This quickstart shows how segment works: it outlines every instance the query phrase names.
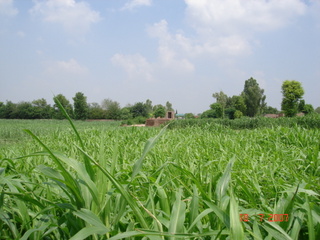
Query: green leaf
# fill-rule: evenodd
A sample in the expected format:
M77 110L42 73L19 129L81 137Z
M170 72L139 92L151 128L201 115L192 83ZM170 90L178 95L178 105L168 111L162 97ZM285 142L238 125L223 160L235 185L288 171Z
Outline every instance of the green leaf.
M182 189L178 189L180 190L176 193L176 199L171 212L169 227L168 231L171 233L175 234L176 233L183 233L183 229L185 218L186 203L181 200L182 193ZM169 238L173 240L177 238L172 237L174 238Z
M133 180L136 175L138 174L142 167L145 157L147 154L152 148L158 140L164 133L167 127L166 125L165 127L161 129L161 130L156 136L149 139L146 143L141 157L136 162L133 167L133 170L131 178Z
M231 178L231 173L232 167L235 161L235 157L233 157L229 162L223 174L219 180L216 186L216 194L219 206L221 205L222 198L224 197L228 188L229 182Z
M243 240L244 238L244 233L242 225L240 221L238 208L238 204L236 201L232 189L230 192L230 217L231 239L238 240Z

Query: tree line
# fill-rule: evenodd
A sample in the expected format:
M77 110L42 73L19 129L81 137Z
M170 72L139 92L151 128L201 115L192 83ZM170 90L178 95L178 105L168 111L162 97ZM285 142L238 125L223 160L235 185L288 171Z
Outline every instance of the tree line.
M97 103L87 103L87 97L81 92L77 92L73 98L73 105L62 93L54 97L54 103L52 106L43 98L35 100L31 102L24 102L14 103L8 100L6 103L0 102L0 119L62 119L65 117L58 107L57 102L58 100L72 119L76 120L97 119L129 120L133 118L137 122L144 122L146 118L153 117L164 117L167 111L173 111L172 105L168 100L165 105L159 104L153 105L151 100L148 99L144 102L138 102L133 105L129 104L121 109L119 102L108 99L104 99L101 104Z
M260 88L257 80L251 77L251 78L245 81L244 88L240 95L236 95L229 97L223 91L217 92L212 95L216 100L216 102L210 105L210 109L201 114L201 118L227 118L232 119L239 118L243 116L254 117L259 115L272 114L278 114L281 112L277 109L267 105L266 100L266 96L264 93L264 89ZM307 115L315 111L311 104L306 104L303 98L304 92L303 88L300 82L293 80L285 80L282 85L282 91L283 97L281 105L281 109L284 116L291 117L295 116L299 111ZM315 110L320 114L320 109L319 107Z
M73 98L73 105L64 95L60 94L54 97L54 103L52 106L43 98L35 100L31 102L24 102L14 103L10 101L5 102L0 102L0 119L63 119L64 117L57 105L57 101L59 101L71 118L78 120L93 119L133 120L142 124L146 118L155 117L164 117L167 111L173 111L172 105L168 100L165 105L153 105L149 98L144 102L138 102L133 105L129 104L121 109L119 102L108 99L104 99L101 104L95 103L87 103L87 97L81 92L77 92ZM244 88L240 95L228 96L222 91L213 93L212 97L216 99L215 103L211 104L209 109L198 115L198 117L205 118L227 118L231 119L240 118L243 116L253 117L266 114L277 114L281 112L277 109L267 105L264 90L259 85L256 79L252 78L245 81ZM283 97L281 105L281 109L285 116L290 117L294 116L299 112L306 114L310 114L314 111L320 113L320 106L315 110L311 104L306 104L303 98L304 90L300 82L292 80L285 80L282 85L282 91ZM187 113L184 117L189 118L196 117L191 113Z

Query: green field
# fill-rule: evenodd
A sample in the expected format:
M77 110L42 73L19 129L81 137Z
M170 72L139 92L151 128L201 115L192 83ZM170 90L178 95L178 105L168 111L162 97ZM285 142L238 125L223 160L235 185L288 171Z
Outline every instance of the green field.
M277 123L276 121L296 121L289 119L278 120L268 119L275 122L267 127L235 128L216 122L208 122L201 124L174 123L166 129L137 127L120 127L120 122L75 122L76 132L67 120L0 120L0 239L280 239L320 239L320 129L315 127L307 128L295 123L291 126ZM29 134L22 129L30 129Z

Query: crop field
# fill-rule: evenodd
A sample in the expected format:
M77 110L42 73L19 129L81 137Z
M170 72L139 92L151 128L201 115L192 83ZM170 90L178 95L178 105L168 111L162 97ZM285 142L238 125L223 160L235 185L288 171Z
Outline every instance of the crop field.
M299 239L315 240L320 238L320 129L315 127L307 128L294 124L290 126L279 125L246 129L236 129L213 122L200 125L186 125L174 123L165 128L121 127L118 122L87 122L77 121L72 124L67 120L0 120L0 239L160 239L276 239L280 240Z

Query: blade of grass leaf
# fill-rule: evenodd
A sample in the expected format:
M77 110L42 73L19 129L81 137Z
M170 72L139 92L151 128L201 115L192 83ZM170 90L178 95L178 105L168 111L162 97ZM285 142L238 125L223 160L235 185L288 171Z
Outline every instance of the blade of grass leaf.
M142 167L144 159L147 154L152 148L158 140L164 133L167 127L168 126L166 126L161 129L161 130L156 136L149 139L147 141L144 147L144 149L142 155L136 162L133 167L133 169L131 179L133 180L136 175L138 174Z
M36 140L50 155L54 161L58 166L58 168L61 172L61 173L64 178L70 192L72 192L76 202L77 207L80 208L84 206L84 202L81 196L80 192L80 188L77 182L65 168L62 164L60 160L55 155L42 141L29 130L27 129L23 130L30 135L32 136L32 138Z
M244 233L242 225L240 221L238 207L238 205L234 196L232 189L231 188L230 195L230 222L231 234L230 238L236 240L243 240L244 238Z
M113 184L118 190L130 206L133 211L138 219L139 219L140 223L144 228L148 228L148 226L139 207L134 199L135 198L132 198L126 189L109 173L106 169L102 168L98 162L97 162L91 157L83 150L78 146L76 146L83 154L87 156L90 161L100 169L103 173Z
M68 114L60 102L55 96L54 99L55 102L58 106L60 110L67 119L69 122L73 130L74 131L82 149L85 149L84 144L73 122ZM94 181L95 177L94 171L91 165L89 160L85 157L84 158L85 166L89 174L90 178Z

